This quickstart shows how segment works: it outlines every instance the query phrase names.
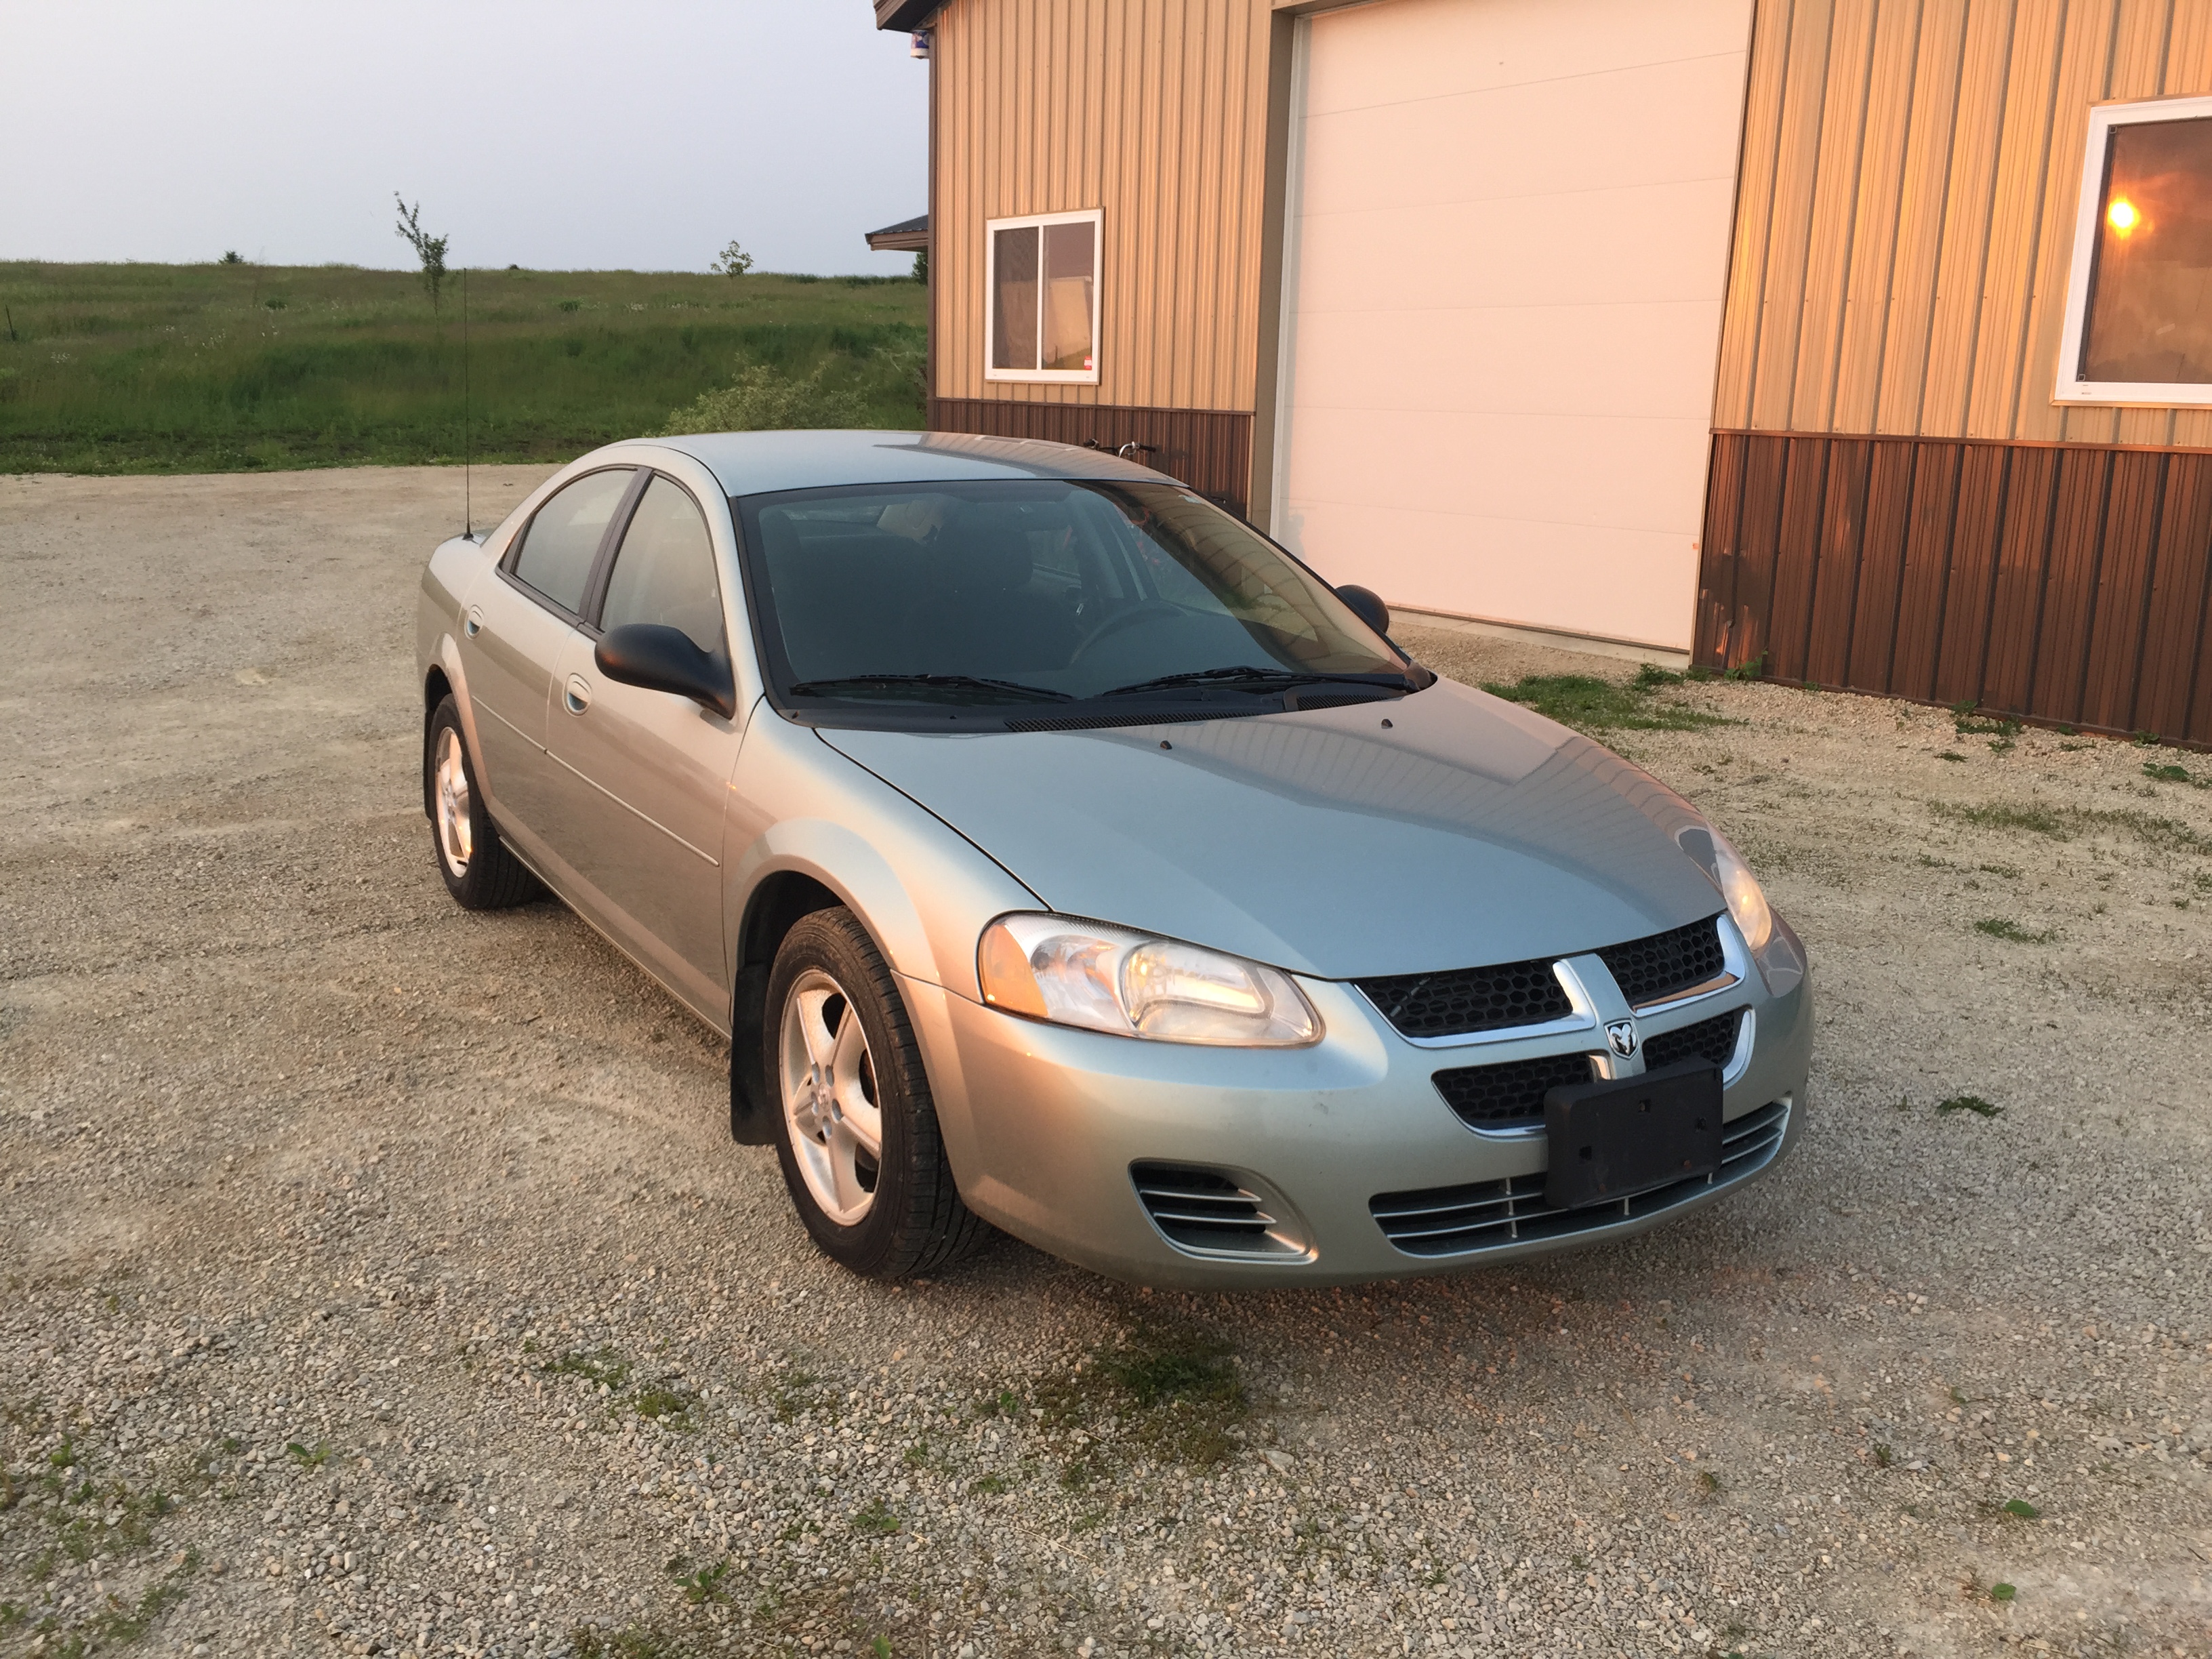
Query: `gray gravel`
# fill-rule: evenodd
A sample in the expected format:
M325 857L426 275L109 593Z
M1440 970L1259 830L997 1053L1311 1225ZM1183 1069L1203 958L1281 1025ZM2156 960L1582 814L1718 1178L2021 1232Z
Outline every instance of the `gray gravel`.
M724 1048L556 906L467 916L441 890L419 805L410 600L422 556L459 505L452 471L362 470L248 477L0 480L0 550L13 622L0 791L0 1650L27 1653L857 1654L2142 1654L2212 1652L2212 1233L2207 1207L2212 789L2145 775L2146 760L2212 779L2212 759L2042 732L1959 734L1949 715L1877 701L1731 684L1668 691L1742 723L1621 739L1743 843L1813 948L1822 1016L1807 1140L1782 1173L1729 1204L1626 1246L1443 1280L1250 1297L1143 1293L1006 1243L940 1280L886 1290L842 1277L806 1245L769 1152L726 1140ZM1430 661L1468 679L1626 667L1457 635L1409 635ZM539 475L484 469L477 501L504 507Z

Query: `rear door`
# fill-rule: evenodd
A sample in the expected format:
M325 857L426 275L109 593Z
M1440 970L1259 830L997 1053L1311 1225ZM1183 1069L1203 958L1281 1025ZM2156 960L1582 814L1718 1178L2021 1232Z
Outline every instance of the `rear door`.
M478 783L498 824L528 854L540 852L555 805L544 737L554 670L580 617L600 555L637 477L635 468L620 467L590 472L571 482L543 503L499 564L479 577L469 593L460 649L480 750Z
M702 1012L726 1023L731 988L723 933L721 865L724 807L741 737L744 709L734 722L684 697L618 684L599 674L592 653L602 630L629 623L655 623L679 629L703 650L726 661L729 652L717 563L702 508L685 488L663 474L652 474L636 501L589 621L570 632L556 671L546 739L561 796L548 830L553 851L590 889L579 898L617 940Z

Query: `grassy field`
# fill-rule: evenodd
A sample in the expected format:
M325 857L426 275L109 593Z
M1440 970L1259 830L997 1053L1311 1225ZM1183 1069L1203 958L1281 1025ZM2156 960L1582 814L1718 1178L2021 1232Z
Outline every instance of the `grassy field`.
M463 453L463 335L459 277L450 279L438 315L412 273L353 268L0 263L0 471L158 472L458 461ZM468 272L468 409L478 460L563 459L605 441L661 429L673 411L755 363L803 376L826 364L823 381L858 392L873 425L920 425L919 362L925 336L927 289L903 279L517 270Z

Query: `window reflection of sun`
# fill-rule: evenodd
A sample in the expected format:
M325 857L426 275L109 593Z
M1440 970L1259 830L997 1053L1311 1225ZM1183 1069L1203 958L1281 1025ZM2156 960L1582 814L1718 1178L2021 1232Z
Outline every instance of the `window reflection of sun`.
M2140 215L2133 204L2124 198L2117 198L2111 202L2107 210L2107 219L2115 232L2123 237L2128 236L2140 222Z

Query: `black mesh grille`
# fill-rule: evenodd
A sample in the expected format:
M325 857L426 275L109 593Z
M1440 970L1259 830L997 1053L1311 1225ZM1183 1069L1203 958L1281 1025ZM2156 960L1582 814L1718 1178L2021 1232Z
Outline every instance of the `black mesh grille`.
M1594 1080L1589 1054L1569 1054L1437 1072L1432 1079L1437 1089L1456 1115L1470 1126L1487 1128L1542 1121L1545 1094L1553 1087L1585 1084Z
M1469 1185L1376 1195L1370 1211L1395 1248L1411 1255L1431 1257L1465 1255L1607 1228L1665 1211L1748 1178L1773 1161L1787 1129L1789 1104L1777 1101L1725 1125L1722 1165L1713 1175L1686 1179L1632 1197L1575 1210L1554 1210L1545 1198L1547 1175L1535 1174Z
M1357 984L1395 1028L1409 1037L1436 1037L1538 1024L1566 1017L1573 1009L1547 958L1426 975L1411 975L1358 981Z
M1645 1004L1679 994L1721 975L1726 969L1716 916L1665 933L1597 951L1626 1000L1632 1006Z
M1682 1028L1648 1037L1643 1045L1646 1070L1654 1070L1684 1060L1698 1059L1724 1068L1735 1053L1741 1013L1739 1009Z

